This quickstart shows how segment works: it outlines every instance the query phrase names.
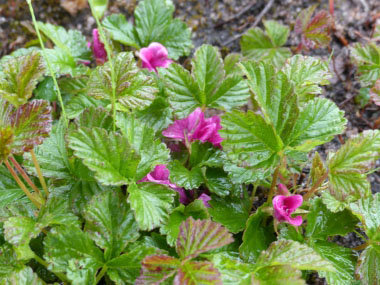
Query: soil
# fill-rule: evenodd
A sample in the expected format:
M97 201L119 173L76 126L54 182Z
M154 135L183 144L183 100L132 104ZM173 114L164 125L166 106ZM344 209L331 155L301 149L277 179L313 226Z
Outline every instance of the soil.
M334 75L329 86L325 88L324 96L336 102L341 109L345 111L345 115L348 120L347 130L343 135L318 149L322 156L326 156L327 151L337 150L346 138L366 130L378 127L375 122L380 116L380 108L374 104L368 104L362 107L355 103L355 97L359 94L360 84L355 75L355 68L350 59L350 52L349 47L356 42L364 42L372 35L376 20L380 15L380 6L378 0L335 0L335 31L332 37L331 48L335 59L329 64ZM176 8L175 15L185 21L193 30L193 43L196 48L205 42L221 48L222 54L239 51L239 36L251 27L261 12L269 1L254 0L174 0ZM25 0L0 0L0 57L18 48L36 44L29 11ZM37 20L46 21L66 27L79 29L90 39L92 29L96 26L88 7L83 9L72 15L60 6L61 2L79 0L33 0ZM313 1L309 0L275 0L273 4L263 17L264 20L272 19L293 27L298 13L303 9L315 4L321 9L328 10L328 0ZM107 14L121 12L131 19L137 0L111 0ZM336 238L336 242L347 247L354 247L360 245L360 239L353 233L343 237ZM378 170L369 176L372 185L373 193L380 192L380 174ZM317 49L304 53L328 60L330 54L328 49ZM287 45L293 49L299 44L299 40L291 31ZM310 284L324 284L323 280L314 276L309 280ZM380 161L377 161L375 168L380 166ZM257 26L262 27L261 20Z

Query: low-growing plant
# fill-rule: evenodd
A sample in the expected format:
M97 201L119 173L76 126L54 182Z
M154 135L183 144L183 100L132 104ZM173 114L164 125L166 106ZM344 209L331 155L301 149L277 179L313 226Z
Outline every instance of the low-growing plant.
M109 15L102 20L108 1L88 1L98 26L89 44L79 31L35 21L32 2L28 0L41 46L18 50L0 60L0 284L305 284L309 274L315 271L330 284L377 284L380 277L380 194L373 195L368 177L380 153L380 131L369 130L347 139L340 148L325 155L317 149L344 132L347 122L343 113L333 101L320 97L331 76L326 62L312 56L292 55L290 48L284 47L290 29L274 21L264 21L265 32L259 28L250 29L241 41L243 57L233 53L223 59L218 49L210 45L199 46L191 58L191 71L184 67L178 59L189 54L192 47L190 30L184 22L173 18L174 6L170 0L140 0L135 11L133 25L121 14ZM299 17L297 27L303 48L328 42L324 32L327 15L318 12L312 19L313 7ZM356 47L356 53L361 56L359 71L377 87L376 62L365 60L378 46ZM336 244L333 237L354 233L362 239L362 245L353 249ZM43 41L52 43L46 49Z

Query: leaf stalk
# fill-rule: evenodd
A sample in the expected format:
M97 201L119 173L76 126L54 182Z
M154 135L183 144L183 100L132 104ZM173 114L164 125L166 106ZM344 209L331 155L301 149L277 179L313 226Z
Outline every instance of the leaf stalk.
M38 176L41 184L47 198L49 195L49 191L41 170L37 158L33 149L30 151L33 162Z
M9 156L10 160L14 166L15 166L17 170L25 180L32 189L39 195L41 195L41 193L40 191L30 178L23 168L22 167L13 156Z

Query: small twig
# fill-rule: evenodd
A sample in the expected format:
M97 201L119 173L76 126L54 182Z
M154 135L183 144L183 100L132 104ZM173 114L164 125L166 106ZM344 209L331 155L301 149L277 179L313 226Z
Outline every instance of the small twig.
M42 208L41 207L40 203L36 201L32 194L29 191L25 185L18 176L14 169L12 167L9 163L8 160L3 161L10 172L16 182L23 191L25 194L38 209Z
M41 184L45 192L47 198L49 195L49 191L46 183L41 171L38 161L33 149L30 151L33 162Z
M40 195L40 191L37 187L29 177L27 173L26 173L22 167L12 155L9 158L10 160L16 168L17 170L25 180L32 189L39 195Z
M275 172L274 172L272 181L270 190L268 196L268 201L271 201L274 195L275 188L277 184L277 181L280 170L281 165L279 165L275 170Z
M250 10L256 3L256 1L253 1L245 7L243 8L237 13L233 16L224 21L217 23L214 27L214 28L218 28L236 19L241 17L244 14Z
M337 105L340 107L344 106L345 104L357 96L357 94L353 95L346 99Z
M326 173L321 177L317 180L317 181L307 193L303 196L303 200L306 201L311 197L314 193L321 185L328 176L329 172L330 171L326 171Z
M255 21L248 29L255 28L262 19L266 13L267 13L274 3L274 0L270 0L266 5L259 15L257 17ZM226 46L238 39L244 35L244 33L240 33L232 37L227 41L224 43L222 43L222 46Z

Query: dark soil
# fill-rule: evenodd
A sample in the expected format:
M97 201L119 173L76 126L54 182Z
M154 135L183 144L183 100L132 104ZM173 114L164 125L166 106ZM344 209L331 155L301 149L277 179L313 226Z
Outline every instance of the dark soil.
M359 94L360 85L355 76L355 68L350 59L350 52L349 47L356 42L364 42L371 37L376 19L379 18L380 6L378 0L335 0L335 30L331 44L331 48L334 52L334 59L330 65L334 75L330 85L326 87L324 95L337 103L340 108L345 111L348 121L347 130L342 136L317 149L324 157L328 151L337 150L346 138L366 130L378 127L375 122L380 116L380 108L372 103L361 108L355 102L355 96ZM239 36L251 27L268 1L255 0L174 0L176 7L176 16L188 23L193 29L193 40L195 47L208 43L220 47L223 54L239 51ZM0 57L18 48L36 44L28 8L25 0L0 0ZM67 0L33 0L37 20L46 21L66 27L80 29L90 40L91 30L96 26L88 7L80 11L75 15L71 15L61 7L59 3ZM276 0L262 19L272 19L293 27L298 13L303 9L317 3L319 9L328 9L328 0L315 1L301 0ZM120 12L131 18L137 0L111 0L108 13ZM353 233L343 237L338 237L333 241L348 247L355 247L360 245L360 239ZM369 176L373 192L380 192L380 172L375 172ZM329 49L317 49L304 54L316 56L325 59L329 59ZM293 48L298 45L299 39L291 32L287 45ZM324 281L313 276L309 284L324 284ZM261 20L257 26L262 27ZM376 167L380 166L379 160Z

